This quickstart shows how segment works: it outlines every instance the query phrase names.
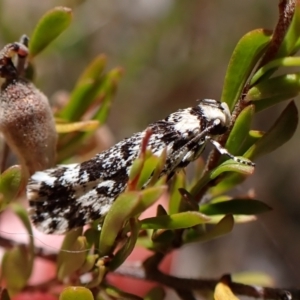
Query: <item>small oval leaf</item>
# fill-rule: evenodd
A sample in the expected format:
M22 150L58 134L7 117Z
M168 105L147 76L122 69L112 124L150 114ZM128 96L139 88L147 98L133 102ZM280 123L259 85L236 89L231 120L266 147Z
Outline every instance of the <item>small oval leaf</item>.
M88 65L82 73L77 82L76 86L78 86L82 83L87 81L99 79L105 68L107 60L106 55L102 54L100 54Z
M110 254L110 252L113 247L118 234L122 227L124 223L129 217L138 205L140 201L141 197L139 192L133 191L135 192L127 192L122 194L116 199L105 218L103 223L101 232L100 236L99 247L100 256L104 256Z
M249 175L253 174L254 170L254 166L251 166L239 163L231 159L226 161L210 172L210 179L214 179L220 175L225 172L236 172L245 175ZM245 160L244 158L241 159Z
M30 276L32 269L32 264L27 263L29 262L26 257L28 253L26 248L20 246L12 249L8 251L3 255L1 267L1 274L6 281L6 285L8 289L10 294L16 293L26 286L26 284Z
M172 214L177 213L181 211L182 200L182 196L180 192L179 193L179 188L185 188L185 176L184 172L178 172L173 177L169 193L170 194L169 203L169 213Z
M98 128L99 126L99 122L95 120L90 120L88 121L76 122L64 124L56 124L56 131L59 133L68 133L76 131L92 131Z
M269 71L273 69L276 69L280 67L299 67L300 65L300 57L283 57L285 58L280 58L272 61L260 68L253 76L250 82L251 87L252 86L265 74Z
M106 56L100 55L93 60L87 67L83 72L77 82L72 92L68 103L59 113L60 117L66 120L71 121L78 121L81 117L87 110L91 104L95 105L95 99L98 98L102 101L103 97L99 95L101 88L101 86L105 84L105 76L101 73L103 73L106 62Z
M115 255L109 265L110 270L114 270L116 269L126 260L133 250L136 244L140 228L140 223L137 219L131 218L129 222L130 228L130 235L125 244Z
M227 140L225 147L231 154L236 155L241 155L244 153L239 151L242 147L243 143L249 134L250 128L254 114L254 105L250 105L243 109L237 118Z
M0 211L4 210L11 201L14 200L18 193L20 188L22 178L21 167L18 165L11 167L3 172L0 176Z
M144 298L144 300L161 300L165 299L166 292L165 291L162 287L154 287L148 292Z
M273 151L288 141L294 134L297 128L298 122L298 113L297 108L293 100L285 109L275 123L268 132L251 147L249 149L245 154L246 157L253 159Z
M142 191L127 192L120 195L113 204L104 220L101 233L100 238L99 246L100 256L104 256L109 254L115 242L117 236L123 225L129 218L134 217L144 211L154 203L166 190L166 186L157 186L148 188Z
M100 124L104 124L106 122L110 108L112 103L113 97L116 93L119 82L122 77L123 73L123 69L121 68L115 68L110 71L105 77L99 91L99 96L103 99L101 103L101 105L98 110L93 116L92 118L99 121Z
M228 66L227 70L222 94L221 99L222 102L226 102L231 110L232 110L239 97L246 82L253 68L258 61L262 53L265 49L269 43L271 39L271 32L260 29L258 29L248 33L242 37L236 46L233 53Z
M240 215L253 215L263 213L271 210L271 207L264 203L258 200L248 199L231 199L233 200L224 201L213 203L205 204L200 206L200 212L201 212L209 216L214 215L223 215L227 214Z
M60 252L60 264L58 265L57 276L59 280L63 280L66 277L71 275L76 271L80 269L84 264L86 259L87 251L87 242L85 237L83 236L79 236L73 244L67 249L62 249Z
M206 242L224 235L232 231L232 230L234 226L234 218L232 215L228 214L228 215L224 216L212 229L203 233L203 232L199 234L196 229L193 228L188 231L184 237L184 243L199 242Z
M91 271L93 267L94 267L97 260L99 256L96 254L91 254L87 256L84 263L78 271L81 274L87 273L87 272Z
M144 229L180 229L192 227L199 224L207 223L210 219L209 217L201 213L193 211L185 212L169 215L165 215L148 218L141 220L141 228Z
M59 300L94 300L94 298L92 292L88 289L84 287L78 286L71 286L64 288L59 297Z
M299 94L300 90L300 73L291 74L283 75L268 79L261 82L256 85L249 90L245 98L245 101L252 101L255 106L255 111L257 112L267 108L278 103L295 97Z
M55 39L70 25L72 18L72 9L65 7L56 7L49 11L40 19L33 32L31 38L29 45L29 49L30 57L33 58L52 42Z

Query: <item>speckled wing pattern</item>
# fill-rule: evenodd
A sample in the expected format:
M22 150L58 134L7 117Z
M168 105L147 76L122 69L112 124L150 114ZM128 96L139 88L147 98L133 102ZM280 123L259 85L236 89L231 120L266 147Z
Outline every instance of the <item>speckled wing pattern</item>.
M127 185L128 177L133 161L138 157L142 140L145 135L146 130L123 140L107 150L98 154L93 158L80 164L60 165L55 168L35 173L28 182L27 191L30 206L29 211L31 219L37 228L46 233L62 234L72 229L76 228L103 217L107 213L116 197L124 191ZM211 99L204 99L195 107L179 110L167 117L148 126L153 131L147 146L158 156L166 149L167 155L166 163L160 175L166 174L170 179L177 170L186 166L192 161L198 158L203 150L207 138L224 133L228 128L230 121L230 114L227 105Z

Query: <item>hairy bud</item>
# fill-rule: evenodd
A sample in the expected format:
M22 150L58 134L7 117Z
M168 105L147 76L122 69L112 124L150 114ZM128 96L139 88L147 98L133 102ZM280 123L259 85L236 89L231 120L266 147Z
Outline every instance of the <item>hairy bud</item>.
M20 77L19 73L11 61L13 54L17 54L20 58L28 54L27 47L19 43L14 43L6 46L0 54L0 76L6 79L1 88L0 97L0 129L3 134L8 145L13 150L20 160L21 165L26 168L30 175L37 171L51 167L54 163L55 159L57 136L54 119L47 97L41 92L30 82Z

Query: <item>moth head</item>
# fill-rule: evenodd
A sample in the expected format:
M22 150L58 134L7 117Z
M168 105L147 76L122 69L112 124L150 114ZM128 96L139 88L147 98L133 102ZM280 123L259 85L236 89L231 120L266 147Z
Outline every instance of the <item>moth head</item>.
M218 101L213 99L204 99L200 102L199 106L201 110L203 119L207 122L208 125L215 125L212 129L210 133L213 135L219 135L225 133L229 127L231 122L231 114L228 106L227 103Z

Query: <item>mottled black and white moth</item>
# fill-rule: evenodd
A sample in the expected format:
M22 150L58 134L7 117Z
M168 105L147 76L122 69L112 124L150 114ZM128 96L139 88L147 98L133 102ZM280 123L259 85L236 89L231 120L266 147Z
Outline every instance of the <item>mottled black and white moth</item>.
M35 173L29 181L27 188L27 195L30 207L29 211L32 221L38 229L46 233L62 234L72 229L76 228L103 217L107 213L117 196L125 190L133 161L138 157L142 140L145 135L146 130L123 140L104 152L98 154L93 158L80 164L60 165L55 168ZM197 106L179 110L171 114L164 119L148 125L152 132L148 146L157 157L166 149L167 157L165 165L160 175L166 174L170 179L177 170L185 167L200 156L207 142L210 141L220 152L243 164L254 165L250 162L233 156L214 139L227 131L231 121L231 115L227 104L210 99L205 99L200 101Z

